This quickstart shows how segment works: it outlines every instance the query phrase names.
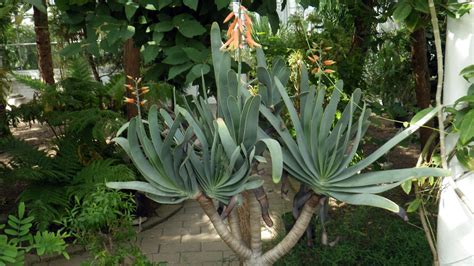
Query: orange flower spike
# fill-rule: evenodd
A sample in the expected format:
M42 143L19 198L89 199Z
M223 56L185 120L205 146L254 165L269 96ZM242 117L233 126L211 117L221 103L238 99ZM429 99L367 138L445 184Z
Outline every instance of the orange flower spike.
M244 13L244 15L245 21L247 26L252 26L252 21L250 17L247 13Z
M233 49L237 49L239 45L240 38L240 34L238 30L234 30L234 33L233 40L230 46Z
M319 56L314 54L315 55L309 56L308 55L308 59L312 62L315 63L317 63L315 62L319 60Z
M323 60L323 64L326 66L329 66L334 64L337 62L333 60L325 60L324 62Z
M326 69L325 68L324 73L330 74L336 72L334 70L330 69Z
M134 104L135 102L135 100L131 98L124 97L124 101L125 103Z
M237 25L238 29L240 32L241 33L245 32L244 31L243 24L241 19L237 19Z
M246 34L246 41L248 45L252 48L257 47L261 47L261 45L255 42L252 37L250 31L247 31Z
M238 21L236 18L229 26L228 30L227 31L227 38L230 38L234 29L235 29L235 27Z
M228 22L229 20L235 16L234 12L230 12L227 16L224 21L224 23Z
M232 43L235 36L236 35L233 35L231 34L227 41L222 45L220 49L224 49L226 48Z
M129 84L125 84L126 89L131 90L129 91L134 91L134 90L133 86Z
M319 67L317 68L312 69L311 73L316 74L320 72L320 68Z

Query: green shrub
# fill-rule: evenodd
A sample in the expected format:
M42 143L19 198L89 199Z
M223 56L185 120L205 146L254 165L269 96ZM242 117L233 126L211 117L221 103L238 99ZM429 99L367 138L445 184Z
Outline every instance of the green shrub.
M0 230L3 230L3 234L0 234L0 265L24 265L25 254L35 249L37 255L40 256L54 254L62 254L65 258L69 259L69 255L65 252L67 245L64 240L70 235L60 231L56 232L42 231L38 231L34 235L32 229L35 218L25 214L25 205L22 201L18 206L18 216L10 215L8 217L7 225L4 224L0 225Z

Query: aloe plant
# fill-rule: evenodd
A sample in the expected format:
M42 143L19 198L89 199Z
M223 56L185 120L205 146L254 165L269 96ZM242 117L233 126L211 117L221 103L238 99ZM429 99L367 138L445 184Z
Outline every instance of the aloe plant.
M278 78L274 76L274 83L288 111L291 122L296 131L296 141L291 135L289 131L284 127L282 118L274 114L270 108L264 106L260 108L262 114L273 127L282 143L285 166L285 170L293 177L310 188L312 192L321 195L328 196L347 203L357 205L365 205L383 208L399 214L406 219L404 210L388 199L377 194L398 186L407 179L425 176L444 176L449 173L443 169L431 168L412 168L361 173L364 169L388 152L392 148L413 133L435 115L438 110L434 109L409 127L388 141L377 150L358 163L351 165L361 140L366 131L369 124L370 109L366 108L365 104L360 106L361 93L359 89L354 92L343 111L339 120L336 119L336 113L340 98L343 85L342 81L337 82L327 105L323 108L326 92L324 88L318 90L309 85L307 69L302 65L300 91L300 107L298 111ZM358 110L360 114L356 117Z
M395 187L408 178L426 175L437 176L447 174L443 170L427 168L394 170L381 172L359 173L366 167L428 120L435 110L381 147L378 151L355 165L350 164L368 124L369 110L364 106L358 117L354 115L361 97L361 91L355 92L338 121L334 121L343 82L339 82L327 106L323 108L325 92L309 86L307 70L303 69L299 99L300 109L298 114L282 83L286 83L288 78L287 70L283 63L277 60L269 71L262 51L257 51L258 59L257 73L260 83L260 95L251 95L237 73L231 69L231 59L228 53L220 50L222 43L219 26L214 22L211 31L212 57L217 90L218 109L215 113L207 103L206 97L196 97L184 107L176 106L172 114L153 106L149 111L148 120L138 117L134 118L119 131L119 135L126 129L128 138L118 136L115 140L126 152L146 181L107 183L109 187L119 189L132 189L144 192L148 197L160 203L173 204L189 199L196 200L210 219L221 238L241 259L245 265L271 265L292 248L306 229L315 211L329 196L353 204L361 204L385 208L395 212L402 213L396 204L376 194ZM311 189L303 198L302 209L293 227L281 242L263 254L261 239L261 215L266 223L271 225L268 214L268 206L262 186L263 181L258 175L252 176L252 169L258 161L264 161L262 154L266 146L272 157L272 176L274 182L279 182L284 168L293 177ZM251 241L249 246L243 242L237 217L233 208L243 191L251 191L256 197L248 197L251 221ZM297 134L296 141L285 127L280 114L285 105ZM222 216L217 212L213 199L227 206ZM270 138L271 131L259 127L270 124L280 141ZM260 121L260 113L267 121ZM229 222L227 226L223 221L226 217Z

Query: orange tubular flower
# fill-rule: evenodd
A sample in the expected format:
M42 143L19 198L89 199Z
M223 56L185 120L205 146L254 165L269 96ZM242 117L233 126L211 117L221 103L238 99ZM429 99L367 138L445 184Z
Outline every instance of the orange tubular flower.
M336 72L334 70L330 69L326 69L325 68L324 73L330 74Z
M131 90L129 91L134 91L134 90L133 86L129 84L125 84L126 89Z
M234 12L230 12L232 13L229 13L223 22L226 23L233 17L235 16Z
M131 98L124 97L124 101L125 103L134 104L135 102L135 100Z
M335 64L336 62L332 60L326 60L322 63L326 66L329 66Z
M140 105L143 106L146 104L147 100L144 100L140 102Z
M229 26L226 34L227 40L221 47L221 49L225 49L234 50L240 48L242 45L242 35L245 36L244 40L251 48L258 47L262 47L257 43L253 39L251 34L252 28L252 21L250 17L247 13L247 9L240 5L240 9L243 14L243 18L236 15L233 11L228 14L224 21L225 24L233 18L232 22Z
M313 69L312 69L311 73L316 74L320 72L320 68L318 67Z
M314 54L315 55L309 56L308 57L308 58L311 62L316 63L316 61L319 61L319 56Z

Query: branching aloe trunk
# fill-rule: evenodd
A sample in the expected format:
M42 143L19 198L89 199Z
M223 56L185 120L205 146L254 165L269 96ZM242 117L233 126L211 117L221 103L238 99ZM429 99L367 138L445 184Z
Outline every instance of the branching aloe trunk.
M249 247L239 240L239 236L232 233L217 212L212 200L204 195L201 195L196 199L211 221L220 237L243 261L243 265L256 266L271 265L286 254L294 247L305 231L314 213L319 205L320 197L313 195L306 203L294 226L281 242L273 248L262 254L261 230L260 207L256 199L251 199L250 205L251 225L251 247ZM232 228L233 219L229 217Z

